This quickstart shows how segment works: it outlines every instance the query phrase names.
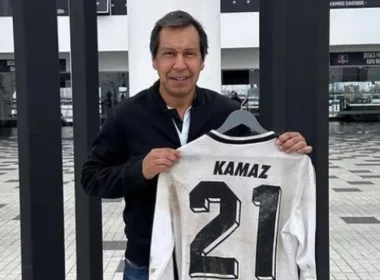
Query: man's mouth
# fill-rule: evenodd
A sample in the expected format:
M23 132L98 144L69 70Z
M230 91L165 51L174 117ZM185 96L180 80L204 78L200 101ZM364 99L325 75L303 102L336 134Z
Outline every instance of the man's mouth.
M187 79L189 77L185 77L184 76L180 77L171 77L171 79L178 81L183 81Z

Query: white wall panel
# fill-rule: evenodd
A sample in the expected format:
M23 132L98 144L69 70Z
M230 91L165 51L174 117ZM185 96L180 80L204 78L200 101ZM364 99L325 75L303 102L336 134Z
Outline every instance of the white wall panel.
M331 10L330 25L330 43L331 47L338 46L363 45L364 49L368 45L380 45L380 8L357 8L353 9L335 9ZM229 14L221 14L221 45L222 49L242 48L243 49L259 47L259 13L231 13ZM124 52L128 50L128 16L98 16L98 32L99 36L98 45L100 52ZM0 17L0 54L8 54L14 51L12 17ZM59 51L64 53L70 51L70 31L69 18L61 15L58 19L58 25ZM41 44L45 43L41 40Z

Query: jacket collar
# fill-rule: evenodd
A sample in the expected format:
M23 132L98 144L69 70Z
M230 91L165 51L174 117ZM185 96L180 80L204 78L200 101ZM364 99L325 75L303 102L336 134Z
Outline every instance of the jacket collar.
M158 109L165 111L169 109L168 108L166 104L159 91L160 82L158 79L148 90L149 99L151 100L151 104ZM194 100L192 104L192 109L198 109L203 105L204 101L203 93L202 89L197 86L196 87L196 95Z

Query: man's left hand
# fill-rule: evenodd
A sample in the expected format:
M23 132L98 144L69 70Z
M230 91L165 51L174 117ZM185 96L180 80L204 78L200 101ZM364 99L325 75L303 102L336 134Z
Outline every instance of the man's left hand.
M281 135L280 135L276 142L276 143L279 147L280 150L285 152L288 153L295 152L299 153L308 154L312 152L312 147L307 145L305 139L300 133L296 132L287 132Z

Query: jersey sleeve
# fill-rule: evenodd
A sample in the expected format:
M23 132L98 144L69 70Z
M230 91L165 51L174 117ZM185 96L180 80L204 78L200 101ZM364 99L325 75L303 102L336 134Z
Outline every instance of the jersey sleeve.
M159 177L157 186L156 201L153 225L151 245L150 260L149 280L166 280L168 271L172 271L172 257L175 241L174 237L170 207L170 191L171 185L170 176L163 172Z
M298 183L302 184L303 188L294 212L291 217L289 231L290 234L296 242L292 244L297 244L294 249L294 252L297 265L300 270L300 280L316 280L315 247L316 219L316 184L314 168L309 157L307 159L307 163L301 172L301 174Z

